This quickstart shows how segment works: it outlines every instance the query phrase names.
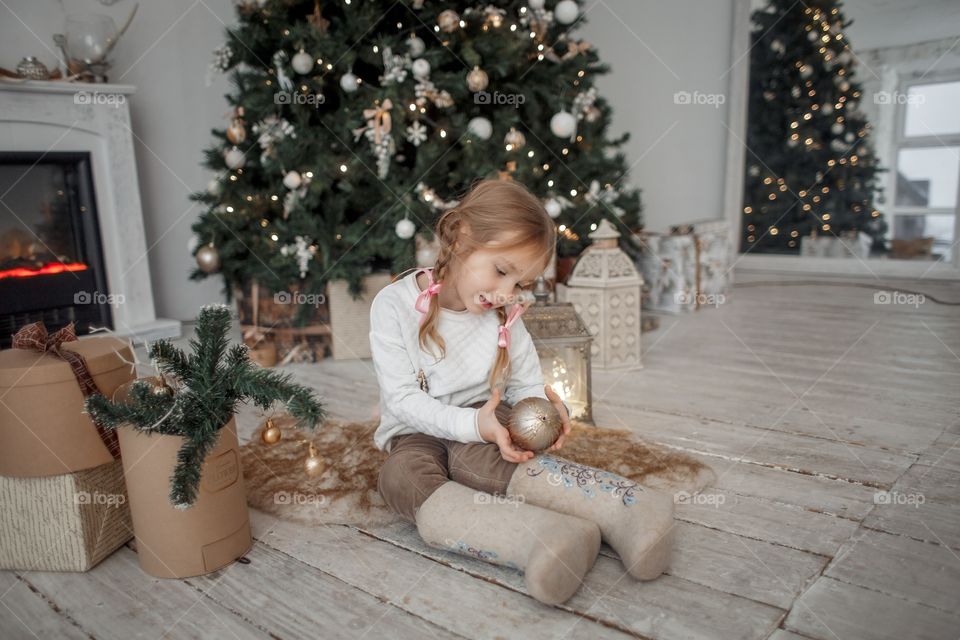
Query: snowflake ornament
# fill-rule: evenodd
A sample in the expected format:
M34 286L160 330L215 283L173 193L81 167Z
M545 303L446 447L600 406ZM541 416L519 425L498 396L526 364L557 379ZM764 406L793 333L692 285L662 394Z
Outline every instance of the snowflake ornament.
M412 123L411 125L406 128L407 134L407 140L412 144L417 147L427 139L427 128L418 120Z
M295 236L295 243L286 245L281 248L281 254L285 256L294 255L298 265L301 279L305 277L308 271L310 262L313 258L316 251L315 247L310 245L309 239L306 236Z
M407 69L412 64L412 60L409 54L401 55L393 54L391 47L384 47L382 55L384 66L384 73L379 78L381 85L394 84L402 83L406 79L407 73Z

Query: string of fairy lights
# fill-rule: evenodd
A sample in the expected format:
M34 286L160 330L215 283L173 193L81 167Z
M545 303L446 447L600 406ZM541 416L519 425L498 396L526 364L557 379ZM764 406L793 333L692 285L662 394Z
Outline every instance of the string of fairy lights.
M793 190L783 177L767 175L759 182L767 188L761 195L761 202L746 203L742 212L747 216L767 210L765 202L774 202L788 193L800 199L801 210L815 217L818 222L820 231L831 232L832 213L824 208L826 197L831 191L829 186L819 184L829 172L838 167L856 167L861 160L857 153L848 154L867 134L870 127L869 122L856 130L848 130L848 119L854 118L860 91L851 89L846 66L852 62L852 56L844 41L838 8L832 8L829 16L818 8L805 7L804 12L809 18L809 23L803 26L809 41L820 44L818 51L825 69L839 65L833 82L840 95L821 104L812 79L814 70L811 64L802 60L794 60L794 65L803 81L803 90L798 86L791 87L792 98L799 99L805 95L811 102L800 116L790 122L785 141L787 148L798 148L801 144L808 150L821 150L824 146L818 134L820 130L808 125L824 126L825 122L816 116L832 118L829 129L834 138L829 145L830 150L839 153L841 157L828 159L822 169L816 172L816 183L807 189ZM776 222L763 230L759 224L750 222L747 217L747 242L755 244L764 233L774 236L784 233L789 234L788 247L796 247L799 230L778 226ZM849 205L854 214L861 214L871 202L867 199ZM780 55L786 54L786 48L781 41L774 39L769 46ZM761 168L752 164L747 171L751 177L760 178ZM838 177L835 188L843 192L847 187L845 179ZM766 90L763 97L769 102L775 98L775 94ZM871 208L870 217L879 217L880 211ZM855 180L854 187L859 188L862 184ZM842 49L838 54L834 49L838 46Z

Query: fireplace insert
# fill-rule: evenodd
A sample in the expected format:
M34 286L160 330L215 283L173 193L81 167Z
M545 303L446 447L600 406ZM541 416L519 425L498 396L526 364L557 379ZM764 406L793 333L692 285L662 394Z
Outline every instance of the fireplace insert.
M90 154L85 152L0 152L0 347L9 347L12 334L23 325L42 320L51 332L70 322L75 322L78 334L86 334L91 326L112 327L111 305L124 303L108 292L92 175Z

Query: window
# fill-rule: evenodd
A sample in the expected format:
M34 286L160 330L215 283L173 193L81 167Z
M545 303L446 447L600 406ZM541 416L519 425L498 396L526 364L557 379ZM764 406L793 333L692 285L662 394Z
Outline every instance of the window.
M898 100L901 114L896 156L896 166L892 231L894 239L907 240L933 238L932 258L952 262L957 229L958 189L960 189L960 79L941 82L921 81L907 82Z

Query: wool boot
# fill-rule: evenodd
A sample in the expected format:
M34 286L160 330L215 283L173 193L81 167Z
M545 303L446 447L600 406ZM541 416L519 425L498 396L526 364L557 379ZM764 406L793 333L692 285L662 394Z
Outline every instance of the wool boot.
M451 480L434 491L421 505L416 514L416 523L420 536L430 546L449 550L522 571L529 594L541 602L552 605L565 602L576 592L584 576L594 564L600 547L601 535L597 525L590 521L526 504L522 501L475 490Z
M512 476L506 492L508 496L523 500L527 503L592 521L599 526L603 540L618 553L628 573L641 580L652 580L668 569L673 542L673 501L669 495L653 490L614 473L583 465L549 454L540 454L518 465Z

